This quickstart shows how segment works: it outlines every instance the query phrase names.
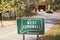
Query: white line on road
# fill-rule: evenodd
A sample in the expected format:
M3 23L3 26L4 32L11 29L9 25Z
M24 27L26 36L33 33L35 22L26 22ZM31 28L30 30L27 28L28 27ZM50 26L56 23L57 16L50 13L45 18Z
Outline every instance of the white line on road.
M12 34L16 33L16 29L15 31L10 32L6 34L0 36L0 38L3 38Z

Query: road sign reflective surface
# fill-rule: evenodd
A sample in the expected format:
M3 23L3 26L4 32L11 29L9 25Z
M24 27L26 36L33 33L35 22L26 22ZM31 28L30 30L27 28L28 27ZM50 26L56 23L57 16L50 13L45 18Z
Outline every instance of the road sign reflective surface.
M44 18L19 18L17 19L17 23L18 33L21 34L44 34Z

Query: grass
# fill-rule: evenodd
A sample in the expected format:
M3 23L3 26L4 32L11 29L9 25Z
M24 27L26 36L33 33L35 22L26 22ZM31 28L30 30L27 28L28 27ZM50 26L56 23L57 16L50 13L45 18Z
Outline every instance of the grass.
M60 40L60 21L58 21L53 27L53 28L46 33L44 33L46 34L42 36L41 35L40 40Z
M48 35L40 37L40 40L60 40L60 35L53 36L51 35Z
M60 13L60 10L56 10L55 12Z

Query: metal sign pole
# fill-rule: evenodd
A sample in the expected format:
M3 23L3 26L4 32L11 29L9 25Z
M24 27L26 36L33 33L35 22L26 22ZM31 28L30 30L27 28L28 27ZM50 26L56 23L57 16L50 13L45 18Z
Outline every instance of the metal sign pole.
M37 40L39 40L39 35L37 33Z
M25 40L25 35L23 33L23 40Z

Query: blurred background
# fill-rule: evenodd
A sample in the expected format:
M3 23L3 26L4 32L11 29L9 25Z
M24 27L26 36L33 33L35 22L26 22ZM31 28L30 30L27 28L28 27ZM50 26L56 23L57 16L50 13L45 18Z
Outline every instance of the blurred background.
M31 17L40 18L44 18L45 20L45 34L44 35L40 35L39 38L41 40L60 40L60 0L0 0L0 40L23 40L23 35L18 35L17 30L17 23L16 19L19 17ZM36 35L26 35L26 40L36 40L37 39Z
M50 10L51 9L55 12L60 12L60 0L0 0L0 16L2 13L2 19L5 20L15 20L17 16L18 17L25 17L34 15L38 14L36 13L38 8L39 11L40 9L40 8L46 9L44 11ZM42 8L42 6L43 6L43 7ZM45 5L45 8L44 7Z

